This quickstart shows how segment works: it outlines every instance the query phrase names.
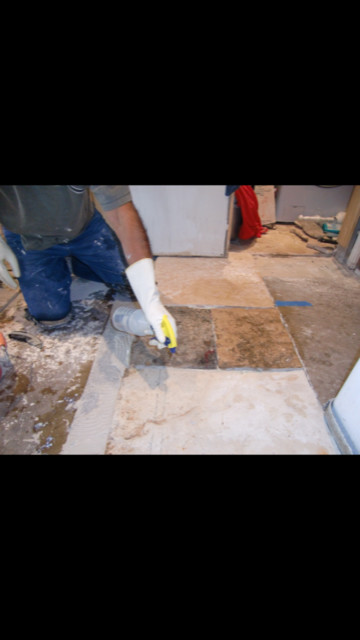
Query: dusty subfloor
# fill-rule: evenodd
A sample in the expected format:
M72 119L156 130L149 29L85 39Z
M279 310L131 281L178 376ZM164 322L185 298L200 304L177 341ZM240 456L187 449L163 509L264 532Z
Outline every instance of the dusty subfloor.
M270 400L272 386L276 381L284 391L282 412L286 418L286 402L287 375L302 390L309 383L321 405L335 396L360 354L360 278L339 266L334 258L312 249L293 232L293 225L278 225L264 236L253 241L232 244L228 259L163 258L158 260L157 275L162 298L178 321L179 345L177 356L148 346L148 340L140 338L133 341L128 369L124 377L124 389L128 386L137 370L144 380L152 376L146 372L158 370L162 387L166 378L175 386L194 379L194 388L203 393L199 380L208 379L209 389L215 390L217 377L227 370L229 385L233 384L231 371L248 371L251 380L263 380ZM8 340L8 351L15 368L0 383L0 454L52 455L62 452L87 383L113 303L113 296L106 290L94 291L74 301L76 317L70 332L60 330L45 334L24 317L24 302L21 295L0 286L0 329ZM268 436L264 431L262 446L255 432L253 443L248 433L243 444L229 444L226 452L255 452L258 445L265 452L276 453L276 438L264 445ZM9 339L8 333L23 329L41 338L42 349ZM110 435L106 453L127 453L123 443L116 447L119 425ZM321 453L327 449L315 440L303 446L304 452ZM289 432L285 452L297 453L300 446ZM310 306L277 307L276 301L304 301ZM126 437L134 444L136 438L130 428L128 407L124 429L130 430ZM251 378L252 371L271 375L271 385L262 378ZM189 435L194 451L201 452L203 431L198 443ZM184 401L184 414L193 416L195 409ZM120 412L129 405L123 396L117 403ZM133 451L146 452L139 437ZM157 417L159 430L163 429L165 417ZM146 424L146 408L142 402L142 423ZM175 424L181 424L181 410ZM231 411L230 393L226 400ZM203 418L195 411L200 425ZM179 448L187 452L183 442ZM298 401L297 410L300 416L301 409Z
M90 296L86 300L73 302L75 318L70 331L60 330L45 332L25 318L24 311L26 306L20 293L0 314L1 330L7 340L8 350L13 367L0 382L1 395L0 400L0 454L28 454L59 453L66 440L69 428L75 412L76 401L80 398L87 381L96 352L99 340L107 321L111 304L110 298L103 293ZM16 331L24 331L40 339L41 349L28 343L10 339L9 334Z

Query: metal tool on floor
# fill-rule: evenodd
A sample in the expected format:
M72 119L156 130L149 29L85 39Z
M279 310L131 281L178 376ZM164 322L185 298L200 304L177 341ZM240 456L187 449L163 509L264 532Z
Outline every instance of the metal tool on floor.
M28 343L32 346L42 349L43 345L41 340L38 337L26 332L22 331L15 331L8 334L8 337L12 339Z

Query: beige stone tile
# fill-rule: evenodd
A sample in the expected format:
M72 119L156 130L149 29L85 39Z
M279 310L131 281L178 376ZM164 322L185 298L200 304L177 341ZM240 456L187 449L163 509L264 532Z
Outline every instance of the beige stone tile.
M273 306L273 301L260 276L256 272L251 257L244 258L233 255L230 259L214 258L173 258L161 257L156 260L155 267L158 286L164 305L200 305L262 307Z
M115 410L113 423L106 450L106 454L169 454L201 454L205 455L224 454L337 454L338 450L333 443L326 426L322 409L302 370L274 372L195 370L189 370L161 367L148 367L142 370L130 369L123 379Z
M277 309L211 309L214 320L217 346L218 363L220 368L226 368L247 367L264 369L297 368L302 366L296 354L292 341L281 320L280 314Z

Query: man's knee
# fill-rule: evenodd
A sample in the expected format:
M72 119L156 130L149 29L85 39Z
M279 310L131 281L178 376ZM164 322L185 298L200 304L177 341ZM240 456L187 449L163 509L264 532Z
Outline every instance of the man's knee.
M43 265L39 264L37 269L35 262L27 266L19 280L19 284L30 314L37 320L52 321L62 320L71 310L70 292L71 276L68 270L62 264L58 264L56 269L53 267L48 269Z
M29 292L23 291L24 298L27 304L29 312L33 318L39 321L58 321L63 319L70 313L71 309L70 295L65 290L64 293L58 290L56 297L54 294L45 296L40 293L37 287L35 287Z

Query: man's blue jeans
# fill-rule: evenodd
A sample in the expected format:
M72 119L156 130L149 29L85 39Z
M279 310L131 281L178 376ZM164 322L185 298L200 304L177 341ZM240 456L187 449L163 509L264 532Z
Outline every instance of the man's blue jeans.
M72 258L73 273L78 276L112 285L123 285L127 283L124 273L126 265L120 244L115 235L99 212L95 211L93 218L83 232L76 238L66 243L56 245L44 250L32 250L26 251L23 246L20 235L11 232L4 228L4 235L8 244L16 255L20 266L21 274L19 281L22 293L32 316L38 320L58 320L63 318L71 311L70 288L72 280L71 273L66 258Z

